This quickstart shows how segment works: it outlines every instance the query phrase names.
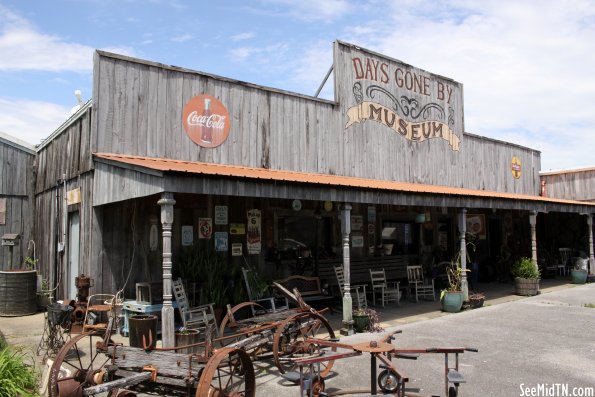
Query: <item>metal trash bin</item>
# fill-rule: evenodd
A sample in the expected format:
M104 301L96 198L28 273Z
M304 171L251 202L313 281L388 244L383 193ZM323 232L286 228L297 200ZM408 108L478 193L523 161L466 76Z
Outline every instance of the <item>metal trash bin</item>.
M154 315L136 315L129 317L129 345L132 347L136 347L143 348L143 336L144 336L147 344L152 339L152 347L156 347L157 333L157 326L158 318Z

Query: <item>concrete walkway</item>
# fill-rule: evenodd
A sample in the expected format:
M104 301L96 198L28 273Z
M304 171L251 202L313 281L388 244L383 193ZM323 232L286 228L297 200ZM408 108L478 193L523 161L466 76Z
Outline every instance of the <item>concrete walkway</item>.
M565 280L546 280L541 283L541 295L529 299L514 295L513 284L481 284L478 290L486 294L485 308L450 315L439 310L439 302L423 301L417 303L404 300L399 307L395 305L381 309L381 324L386 330L403 329L403 334L398 337L397 343L402 346L430 347L435 346L472 346L480 348L479 354L468 353L463 355L463 372L470 377L462 395L519 396L519 381L530 374L533 382L562 382L570 378L557 371L541 376L540 366L562 360L567 371L572 367L576 386L587 385L580 379L587 379L595 384L595 361L595 344L592 335L595 325L595 310L582 306L589 303L595 304L595 284L576 287ZM412 378L410 385L425 393L444 395L442 383L443 357L426 357L416 361L398 360L399 368L403 367ZM43 332L43 313L30 316L11 318L0 318L0 330L10 345L22 345L33 354ZM327 381L327 386L337 388L361 387L369 384L369 361L361 357L335 362L336 372ZM298 389L281 380L276 370L268 364L257 363L257 396L282 395L298 395ZM382 334L365 333L342 338L340 342L353 343L381 338ZM327 316L336 332L341 328L341 312ZM549 355L541 356L539 361L531 361L537 350L547 350ZM496 392L506 384L508 395ZM519 320L518 307L525 313ZM489 386L490 394L483 393ZM559 347L561 355L556 354Z

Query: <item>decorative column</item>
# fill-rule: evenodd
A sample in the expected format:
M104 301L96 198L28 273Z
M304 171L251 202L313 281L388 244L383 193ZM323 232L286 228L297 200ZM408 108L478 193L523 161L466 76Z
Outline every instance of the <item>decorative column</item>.
M537 246L536 225L537 211L532 211L529 217L531 232L531 244L532 260L534 267L538 270Z
M467 210L463 208L459 210L458 223L460 234L460 249L461 271L461 287L463 294L463 299L465 302L469 301L468 285L467 276L467 265L466 261L467 257L466 246L466 214Z
M354 334L353 325L352 300L350 292L350 250L349 241L351 228L350 223L350 213L352 206L345 202L341 207L341 223L343 255L343 266L345 282L344 284L343 305L343 328L339 331L343 335L350 335Z
M171 271L172 267L172 252L171 243L175 201L172 193L164 192L158 202L161 207L162 238L163 240L163 259L162 263L163 273L163 296L162 319L162 347L167 348L174 347L174 310L172 306L172 285L171 281L172 275Z
M591 275L595 275L595 259L594 250L593 227L593 214L587 214L588 235L589 237L589 274Z

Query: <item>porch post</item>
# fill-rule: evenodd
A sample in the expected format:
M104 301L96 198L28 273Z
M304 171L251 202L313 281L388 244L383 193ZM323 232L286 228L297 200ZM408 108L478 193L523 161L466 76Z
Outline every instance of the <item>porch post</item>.
M534 267L538 270L537 246L536 229L536 221L537 213L536 211L532 211L529 217L531 232L531 242L532 260Z
M467 210L463 207L459 212L459 220L460 242L460 248L461 270L461 287L463 294L463 299L465 302L469 301L468 292L467 269L467 265L466 261L467 257L466 246L466 214Z
M172 306L172 289L171 278L172 260L171 262L172 253L171 242L175 200L173 198L173 194L168 192L163 192L158 203L161 207L162 238L163 240L163 259L162 263L163 273L163 296L162 319L162 347L167 348L174 347L174 310Z
M593 214L587 214L588 235L589 237L589 271L590 275L595 275L595 259L594 250L593 227Z
M343 328L339 331L343 335L350 335L354 334L353 326L352 305L352 298L350 292L350 251L349 242L351 226L350 225L350 213L352 206L348 203L344 203L341 207L341 225L343 249L343 266L345 282L344 284L343 307Z

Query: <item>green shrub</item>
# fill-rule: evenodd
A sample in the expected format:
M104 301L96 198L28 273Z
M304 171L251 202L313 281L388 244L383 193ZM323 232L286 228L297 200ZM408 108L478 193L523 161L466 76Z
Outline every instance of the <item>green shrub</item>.
M13 397L35 397L39 395L36 392L37 387L38 375L34 368L25 363L26 356L21 348L12 348L7 346L0 338L0 396Z
M524 257L518 260L514 265L512 269L512 273L514 277L529 279L536 279L540 278L540 273L537 267L534 266L533 262L530 258Z

